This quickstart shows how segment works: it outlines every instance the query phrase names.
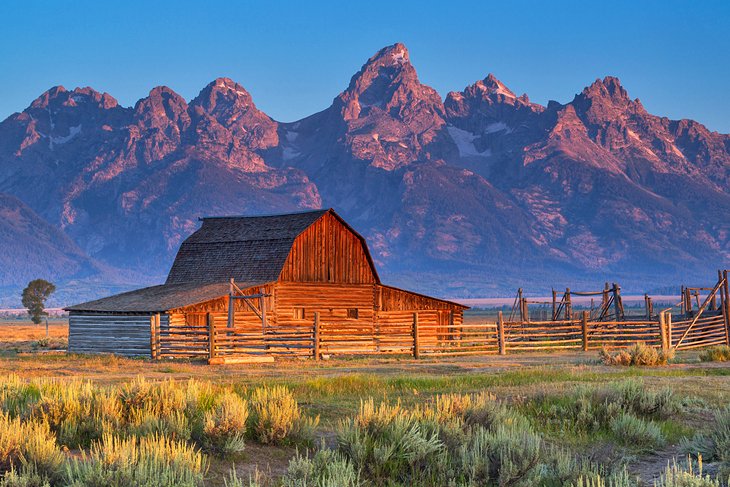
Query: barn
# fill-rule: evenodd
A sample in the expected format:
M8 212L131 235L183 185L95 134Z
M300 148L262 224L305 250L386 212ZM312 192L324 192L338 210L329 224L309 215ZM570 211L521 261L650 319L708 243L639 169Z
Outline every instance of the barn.
M279 215L202 218L202 226L182 243L165 283L68 307L69 315L69 353L111 353L126 355L231 357L236 356L313 355L318 358L320 353L399 353L410 347L413 324L438 330L433 339L444 339L462 323L465 306L386 285L381 282L364 238L331 209Z

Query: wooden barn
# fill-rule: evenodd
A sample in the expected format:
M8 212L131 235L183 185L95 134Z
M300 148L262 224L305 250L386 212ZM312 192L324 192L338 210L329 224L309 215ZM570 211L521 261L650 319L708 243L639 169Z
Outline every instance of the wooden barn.
M466 306L381 284L365 240L331 209L270 216L203 218L201 227L182 243L165 283L69 307L69 352L86 353L110 352L122 355L183 356L217 356L255 355L268 357L279 354L320 357L320 353L402 353L414 348L412 326L434 328L433 340L448 339L449 331L461 325Z

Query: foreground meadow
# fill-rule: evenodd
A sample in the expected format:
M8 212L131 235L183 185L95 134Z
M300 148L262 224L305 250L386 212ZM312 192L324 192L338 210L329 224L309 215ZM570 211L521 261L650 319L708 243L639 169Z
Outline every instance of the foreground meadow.
M341 359L319 362L295 360L266 364L212 367L195 361L162 361L69 355L55 352L40 353L32 342L0 352L0 466L5 486L66 485L377 486L513 486L522 485L567 486L726 486L730 471L730 363L698 361L698 353L682 353L665 367L611 367L599 364L597 354L540 354L442 359Z

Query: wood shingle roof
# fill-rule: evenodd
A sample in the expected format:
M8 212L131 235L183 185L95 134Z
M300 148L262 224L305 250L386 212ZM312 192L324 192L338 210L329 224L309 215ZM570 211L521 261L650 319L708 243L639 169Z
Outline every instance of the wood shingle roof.
M229 282L219 282L202 285L198 283L174 284L167 284L148 287L64 308L69 311L100 312L145 313L163 312L168 310L212 300L228 294L229 288ZM260 283L241 283L246 287L253 287Z
M222 282L233 278L238 282L269 282L277 280L295 239L299 235L329 210L319 210L299 213L281 215L246 217L223 217L203 218L203 225L182 243L165 284L200 282Z

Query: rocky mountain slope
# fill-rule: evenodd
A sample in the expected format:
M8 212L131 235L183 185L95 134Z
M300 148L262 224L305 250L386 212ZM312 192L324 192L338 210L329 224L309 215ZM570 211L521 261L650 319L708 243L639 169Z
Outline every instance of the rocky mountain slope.
M69 91L57 86L40 96L30 107L0 123L0 191L17 196L47 222L75 242L86 259L142 273L141 280L158 281L165 274L180 241L198 226L197 217L205 215L261 213L333 206L366 236L387 281L442 295L478 295L508 292L517 285L534 288L615 278L636 289L702 278L730 261L730 138L690 120L674 121L648 114L639 101L631 99L615 77L596 81L567 104L551 102L545 107L517 95L492 75L442 99L437 92L420 81L405 46L398 44L384 48L369 59L328 109L293 123L279 123L257 109L248 91L230 79L217 78L189 103L167 87L157 87L132 108L121 107L111 96L86 88ZM7 285L20 284L17 278L5 277Z

